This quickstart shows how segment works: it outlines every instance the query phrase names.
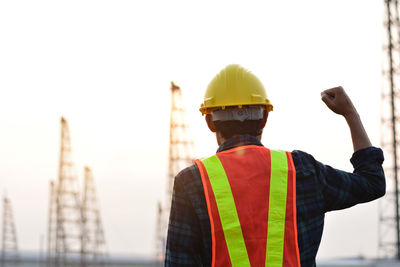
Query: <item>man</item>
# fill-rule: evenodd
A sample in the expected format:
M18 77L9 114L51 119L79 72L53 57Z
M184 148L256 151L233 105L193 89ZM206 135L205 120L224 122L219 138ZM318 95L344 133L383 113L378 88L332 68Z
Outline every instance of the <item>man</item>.
M256 76L237 65L229 65L218 74L209 84L200 111L205 114L208 128L215 133L219 147L216 155L206 159L195 161L195 164L181 171L175 178L168 234L165 262L165 266L298 266L306 267L315 266L315 259L323 232L324 214L329 211L342 209L379 198L385 194L385 179L382 167L383 157L382 150L372 146L354 106L342 87L335 87L321 93L322 101L334 112L344 117L350 129L354 150L354 154L350 160L354 168L354 173L345 172L320 163L307 153L297 150L290 152L269 150L261 144L261 135L269 114L273 107L268 99L263 86Z

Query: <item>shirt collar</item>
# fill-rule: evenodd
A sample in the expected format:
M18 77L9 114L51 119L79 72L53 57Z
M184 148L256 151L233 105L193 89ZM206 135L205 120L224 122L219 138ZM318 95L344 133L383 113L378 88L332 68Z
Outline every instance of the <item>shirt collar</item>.
M258 138L254 136L250 135L238 135L240 136L236 136L227 140L218 147L217 153L220 152L234 148L240 146L250 145L254 145L263 146L259 139Z

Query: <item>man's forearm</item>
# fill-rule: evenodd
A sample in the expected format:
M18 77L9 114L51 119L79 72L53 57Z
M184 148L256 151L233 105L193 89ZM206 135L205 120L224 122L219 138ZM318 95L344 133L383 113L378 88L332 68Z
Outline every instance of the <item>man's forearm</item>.
M345 115L344 116L349 127L350 128L354 152L361 149L369 147L373 146L372 145L368 136L364 128L359 115L356 110L353 110L355 111Z

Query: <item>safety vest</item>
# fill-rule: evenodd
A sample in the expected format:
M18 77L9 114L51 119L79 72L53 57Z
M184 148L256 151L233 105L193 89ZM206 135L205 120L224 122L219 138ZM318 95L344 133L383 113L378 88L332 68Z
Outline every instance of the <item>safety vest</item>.
M227 266L240 267L254 266L279 267L300 267L300 260L297 239L296 208L296 174L291 153L283 151L274 151L261 146L247 145L221 152L211 157L195 161L200 171L211 225L212 245L212 267L223 267Z

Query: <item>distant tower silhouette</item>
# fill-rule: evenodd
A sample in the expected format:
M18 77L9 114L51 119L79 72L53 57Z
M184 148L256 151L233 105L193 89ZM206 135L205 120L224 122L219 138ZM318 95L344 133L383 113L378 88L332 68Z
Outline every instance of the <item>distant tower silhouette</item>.
M170 124L169 161L167 191L167 199L165 211L169 214L172 196L174 176L184 168L193 164L194 158L194 143L189 129L189 125L186 116L186 111L184 107L181 90L180 87L171 82L171 103Z
M158 202L157 212L156 227L156 241L155 239L156 245L156 260L161 262L164 256L163 251L164 253L164 248L162 247L165 243L165 237L166 237L164 232L163 225L164 222L161 220L165 219L163 217L162 206L161 202Z
M103 266L107 251L103 228L101 217L93 175L91 170L87 165L84 169L84 186L82 202L82 213L85 232L82 238L82 249L81 266Z
M379 257L394 257L400 260L400 233L399 198L399 154L400 149L399 144L400 109L399 111L400 97L400 30L399 9L397 0L384 0L386 13L384 27L385 25L387 37L384 46L386 56L384 66L384 73L381 104L381 145L385 153L385 159L384 166L387 184L387 192L385 197L379 201L379 216L378 251Z
M57 182L51 183L50 188L49 219L48 232L48 258L49 266L61 267L74 265L78 261L81 254L81 243L83 232L82 212L78 187L77 178L75 173L71 155L71 146L68 122L63 118L61 118L61 140L58 178Z
M1 263L1 267L8 266L12 264L16 264L18 261L18 245L17 240L16 229L13 216L11 203L9 199L5 196L3 199L3 207L2 242Z
M166 202L162 210L162 218L158 223L162 224L156 228L161 232L156 234L159 238L159 244L156 245L157 250L155 255L164 255L165 244L172 197L173 185L174 177L180 170L193 164L194 156L194 143L190 134L188 122L186 116L186 111L183 104L182 93L180 87L171 82L171 100L170 123L169 146L169 161L167 187L167 195Z
M49 186L49 203L47 233L47 256L46 265L47 267L54 266L56 265L55 260L56 262L56 256L55 258L56 252L56 229L57 225L56 223L57 219L57 215L56 210L57 209L56 190L55 182L54 181L50 181Z

